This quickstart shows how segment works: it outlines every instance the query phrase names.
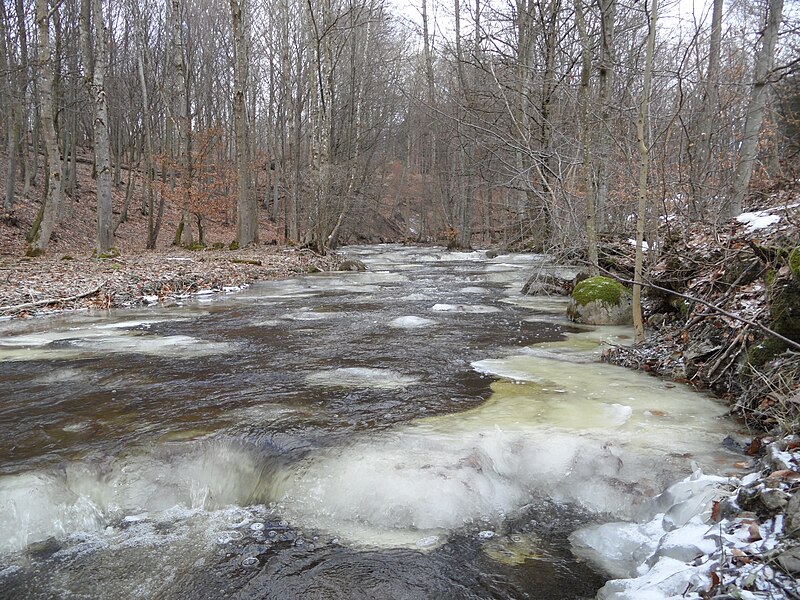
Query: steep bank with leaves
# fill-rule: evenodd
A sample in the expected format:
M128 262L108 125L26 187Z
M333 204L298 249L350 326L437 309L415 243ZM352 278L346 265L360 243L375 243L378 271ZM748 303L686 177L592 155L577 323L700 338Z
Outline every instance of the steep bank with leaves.
M731 401L735 411L751 423L769 430L784 432L800 432L800 250L800 187L797 182L767 194L760 209L741 214L736 221L718 229L698 222L683 231L669 230L666 222L664 248L646 276L645 317L649 325L649 335L645 342L633 347L615 347L605 353L604 360L688 382L699 388L712 390ZM604 252L606 266L625 279L629 252L623 244Z

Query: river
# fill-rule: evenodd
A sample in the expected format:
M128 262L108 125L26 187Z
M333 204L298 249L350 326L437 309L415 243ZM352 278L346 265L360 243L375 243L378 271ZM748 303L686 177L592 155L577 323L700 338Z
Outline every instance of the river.
M392 246L346 248L345 253L368 264L366 273L327 273L261 283L226 297L197 296L177 306L3 321L0 331L0 598L31 598L454 599L590 599L605 580L572 555L567 537L579 526L635 516L638 505L699 464L714 473L729 470L734 459L720 445L731 424L721 403L680 386L596 362L604 344L630 342L627 328L577 328L563 319L564 299L524 297L519 291L530 273L546 264L542 256L514 254L488 259L485 254Z

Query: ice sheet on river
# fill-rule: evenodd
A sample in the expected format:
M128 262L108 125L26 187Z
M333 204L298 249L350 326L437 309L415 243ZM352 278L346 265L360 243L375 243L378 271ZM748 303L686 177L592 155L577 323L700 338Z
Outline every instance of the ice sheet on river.
M17 361L78 358L101 354L123 354L130 353L172 357L186 359L231 352L236 348L236 344L225 342L213 342L186 335L158 335L144 331L165 319L137 319L79 327L54 328L50 330L28 332L16 335L0 336L0 361Z
M527 355L511 358L527 381L521 385L505 379L492 384L493 396L483 405L467 412L421 420L390 433L368 435L345 447L325 450L309 458L306 465L289 481L281 505L295 521L307 523L357 542L381 546L406 545L424 535L436 535L484 518L497 523L539 495L561 502L574 503L592 511L632 517L638 504L687 472L691 458L686 455L687 447L706 457L713 456L724 434L714 422L726 412L722 404L686 389L668 389L663 382L641 374L603 364L576 364Z

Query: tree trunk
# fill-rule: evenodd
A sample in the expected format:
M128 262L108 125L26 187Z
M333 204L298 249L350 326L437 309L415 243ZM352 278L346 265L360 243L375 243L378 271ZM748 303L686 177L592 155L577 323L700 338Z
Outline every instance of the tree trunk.
M42 217L38 230L33 237L29 253L35 255L40 255L45 253L53 231L57 223L57 219L63 199L62 162L54 118L53 93L54 71L49 25L50 11L47 0L36 0L36 21L39 33L38 48L40 108L40 118L42 123L45 151L45 157L49 175L47 189L43 204Z
M596 207L596 198L594 182L592 175L593 168L590 157L590 111L589 102L591 67L591 47L587 30L584 12L583 0L574 0L575 18L581 44L581 76L579 94L581 121L581 153L584 171L586 211L587 254L590 274L599 275L598 262Z
M172 64L176 99L174 121L175 121L178 140L178 154L177 158L180 164L180 190L181 224L179 243L190 246L193 242L191 211L191 161L189 141L190 127L188 108L188 97L186 77L186 68L183 53L183 38L181 29L182 17L182 0L171 0L172 18Z
M615 52L614 40L617 0L598 0L600 12L601 52L599 74L599 99L600 121L597 128L598 136L595 145L595 152L593 156L597 156L595 172L595 183L596 195L595 199L597 228L598 232L605 232L608 228L607 217L609 166L611 159L611 97L613 92Z
M643 76L642 91L637 122L637 142L639 154L639 168L637 230L634 280L633 293L633 319L636 344L644 341L644 328L641 304L641 294L643 274L643 249L647 201L649 165L649 149L646 133L647 119L649 110L657 20L658 12L658 0L652 0L646 49L645 67Z
M4 192L3 209L4 214L11 214L13 207L16 176L16 166L18 139L18 131L16 127L16 104L13 99L14 86L11 74L12 70L17 65L12 65L11 49L7 42L9 38L9 24L4 3L0 8L0 70L2 74L0 82L0 101L6 114L7 156L6 187Z
M768 95L768 85L771 74L778 33L782 16L783 0L769 0L766 8L765 19L766 23L762 33L760 45L756 52L753 80L748 103L747 113L739 155L739 160L730 196L728 216L734 217L742 212L744 200L748 192L749 186L758 152L758 140Z
M699 128L699 138L695 143L695 150L692 167L690 184L693 194L692 211L695 218L701 217L705 213L706 205L709 195L708 185L710 161L712 154L712 137L715 119L719 109L719 77L722 28L723 0L714 0L709 48L709 55L706 79L704 85Z
M109 117L105 79L108 62L108 33L103 16L101 0L83 0L85 6L82 30L85 75L88 93L94 105L93 129L96 178L97 223L95 245L95 251L99 255L109 250L113 245L114 233L113 220L111 154L109 127ZM94 26L94 54L90 54L89 47L90 31L89 14Z
M244 27L244 15L247 11L247 0L230 0L230 5L234 43L234 90L233 107L235 127L237 182L237 242L240 248L248 247L257 241L257 215L258 205L256 197L250 192L250 169L248 157L248 142L247 121L245 111L245 98L248 76L248 62L246 37Z

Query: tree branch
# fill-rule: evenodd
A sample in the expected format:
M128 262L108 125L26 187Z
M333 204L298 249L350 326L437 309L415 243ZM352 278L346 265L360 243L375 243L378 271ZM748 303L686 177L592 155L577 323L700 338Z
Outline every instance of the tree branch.
M4 306L0 307L0 314L11 313L32 308L36 308L50 305L78 300L95 294L108 282L104 282L95 288L86 292L67 297L43 300L15 305Z
M722 308L702 299L665 288L645 280L640 283L646 287L680 297L689 301L698 303L709 308L713 311L730 318L754 327L771 336L783 342L796 350L800 350L800 343L794 341L778 333L762 324L727 311ZM599 270L621 283L633 285L633 281L618 276L603 268L598 266Z

